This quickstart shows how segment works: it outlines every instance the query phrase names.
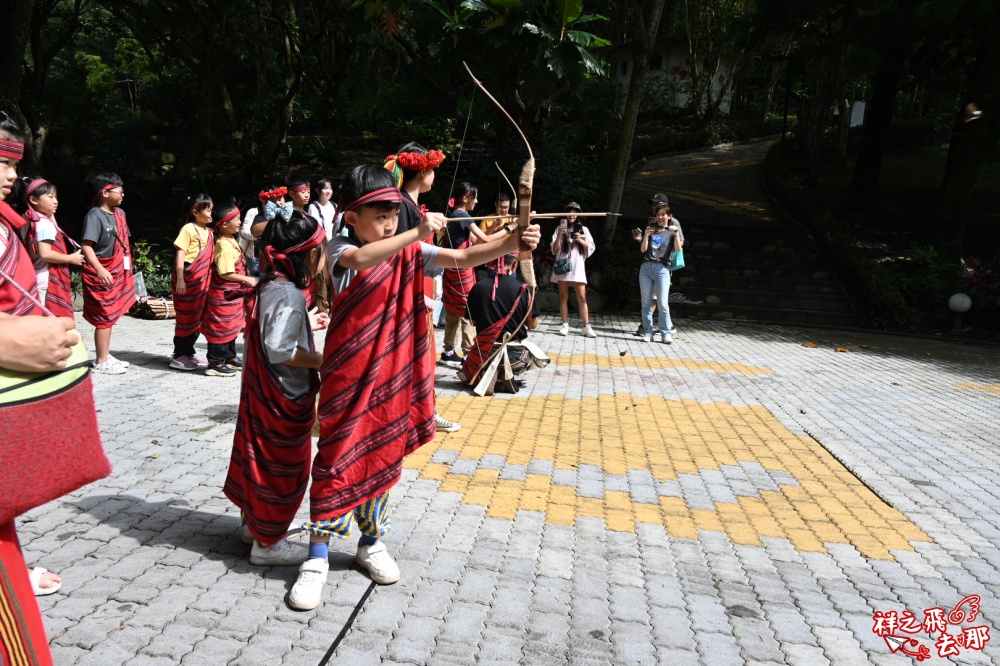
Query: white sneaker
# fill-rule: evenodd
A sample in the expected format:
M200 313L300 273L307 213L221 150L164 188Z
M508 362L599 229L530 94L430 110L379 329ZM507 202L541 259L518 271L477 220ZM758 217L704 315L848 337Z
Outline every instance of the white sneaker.
M113 362L127 369L130 365L130 362L120 360L115 357L109 353L108 356L108 360Z
M127 369L109 358L107 361L99 364L95 362L92 367L93 372L99 374L116 375L125 373Z
M652 342L652 335L650 334L644 334L643 337L643 341L648 342Z
M369 546L359 546L356 557L356 562L368 571L372 580L380 584L392 584L400 580L400 570L382 542L379 541Z
M568 322L563 322L557 331L559 335L563 336L567 336L569 332L569 326Z
M666 344L672 344L673 340L671 334L667 333L665 334L661 334L661 343Z
M322 592L329 570L329 563L328 559L312 558L303 563L300 567L298 577L287 597L287 603L291 608L299 610L310 610L315 608L322 602Z
M445 432L455 432L461 429L461 424L457 422L453 422L446 419L435 413L436 429Z
M596 338L597 336L596 332L592 328L588 323L582 330L581 334L585 337L592 338Z
M251 564L261 566L297 566L309 559L308 547L300 543L292 543L282 539L269 548L255 540L254 541L249 560Z

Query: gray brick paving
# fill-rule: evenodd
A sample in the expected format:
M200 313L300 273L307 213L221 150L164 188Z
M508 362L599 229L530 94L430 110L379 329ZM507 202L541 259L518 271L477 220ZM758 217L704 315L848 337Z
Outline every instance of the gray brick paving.
M723 532L700 530L697 540L674 538L663 525L638 524L634 533L609 531L601 518L579 516L573 525L551 524L543 512L521 510L514 520L500 519L408 468L394 494L394 530L386 541L404 571L399 585L375 588L331 664L678 664L895 665L913 662L890 652L870 628L874 610L949 609L966 594L982 595L980 622L1000 633L1000 471L997 393L973 388L1000 385L1000 350L856 332L805 330L732 322L676 321L681 331L674 346L647 345L631 335L636 318L596 315L597 339L555 336L556 319L545 317L536 342L551 353L738 363L771 370L765 374L697 370L553 365L529 376L520 398L559 393L568 400L616 394L765 408L792 435L810 435L932 540L890 552L894 560L868 558L852 544L824 543L824 552L803 551L784 538L762 537L758 546L734 542ZM174 664L317 665L371 582L353 565L354 539L335 543L322 607L309 613L290 612L283 602L296 571L250 566L237 534L239 514L221 494L238 400L238 381L167 370L173 323L126 319L114 332L113 351L134 366L125 376L94 376L95 396L113 475L27 515L17 525L27 559L65 577L60 593L39 599L57 665ZM511 461L495 453L469 460L443 436L430 461L463 478L485 469L514 484L539 475L585 499L623 491L637 506L681 499L688 510L711 511L803 486L794 473L743 460L661 479L642 469L614 475L589 462L570 470L538 457ZM725 151L676 156L642 168L694 167L709 160L740 160L760 149L739 146ZM965 651L956 664L1000 663L1000 647L994 639L980 655ZM717 176L707 169L676 177L676 188L695 190ZM755 202L755 178L731 178L729 195ZM444 369L438 372L438 394L445 398L464 393ZM633 188L637 213L645 196ZM822 348L802 348L806 339Z

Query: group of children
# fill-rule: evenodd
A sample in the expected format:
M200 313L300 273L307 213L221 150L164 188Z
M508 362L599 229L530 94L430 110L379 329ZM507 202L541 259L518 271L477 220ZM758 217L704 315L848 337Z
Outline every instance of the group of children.
M243 370L237 425L224 492L241 510L252 564L301 566L287 603L298 610L317 607L327 575L330 537L347 538L355 521L362 533L355 559L378 584L397 582L399 569L380 539L391 529L389 493L401 476L403 456L434 438L436 431L459 428L435 412L433 324L428 306L434 278L448 269L460 274L540 242L538 225L520 228L511 219L473 244L456 238L436 246L432 240L445 228L446 218L418 205L419 194L429 190L444 154L410 143L386 160L386 166L366 165L354 168L340 186L342 211L332 205L330 181L320 182L318 200L311 205L309 182L296 181L260 192L261 207L246 221L233 203L218 204L202 193L185 202L183 225L175 241L173 285L176 320L171 368L188 371L203 367L209 376L231 376ZM136 300L129 229L123 210L124 183L112 172L90 176L94 197L79 247L58 227L56 188L39 177L21 180L12 199L23 203L25 241L32 247L46 305L72 318L69 265L83 266L84 318L95 326L96 373L122 374L129 365L110 354L111 329ZM309 487L309 545L284 540ZM459 210L475 206L476 190L462 185ZM197 357L194 345L202 333L208 342L207 359ZM318 352L313 335L325 329L330 343ZM311 437L318 419L320 437L314 459ZM242 330L245 342L241 361L235 345ZM253 242L241 243L245 226Z
M416 204L420 193L427 191L444 156L411 143L386 160L389 168L369 164L354 168L340 186L340 221L348 235L328 234L324 224L308 212L275 204L268 190L263 207L276 213L259 232L260 283L248 298L242 389L233 450L224 492L242 511L245 522L243 537L251 546L250 560L252 564L299 566L299 575L286 601L293 609L306 610L320 605L327 575L330 537L348 538L355 522L362 532L355 559L378 584L392 584L400 578L399 568L380 539L391 529L389 494L401 476L403 457L433 438L442 420L434 408L433 329L427 304L427 279L443 271L471 268L526 246L534 248L541 237L537 226L509 226L492 242L456 249L440 247L422 241L433 238L445 225L444 215L424 211ZM309 488L308 546L284 539ZM329 342L318 353L312 337L324 328ZM309 309L310 291L317 302L328 296L330 306ZM318 415L319 439L314 458L311 435ZM326 290L315 289L321 278L328 281Z
M59 225L56 219L58 192L55 185L40 177L22 177L15 180L7 200L24 219L19 231L20 239L33 263L40 301L53 315L72 318L74 314L70 266L81 266L84 304L83 318L95 327L96 373L121 375L129 365L109 353L112 328L136 301L129 228L124 213L120 208L124 195L123 183L115 173L98 171L87 176L93 199L84 221L81 243L77 244Z

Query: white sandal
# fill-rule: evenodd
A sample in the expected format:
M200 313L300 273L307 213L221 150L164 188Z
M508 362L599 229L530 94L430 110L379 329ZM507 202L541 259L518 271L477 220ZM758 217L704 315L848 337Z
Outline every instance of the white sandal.
M40 567L35 567L29 572L29 576L35 596L44 596L52 594L58 591L61 587L62 582L61 580L51 587L44 588L40 587L42 574L49 573L47 569Z

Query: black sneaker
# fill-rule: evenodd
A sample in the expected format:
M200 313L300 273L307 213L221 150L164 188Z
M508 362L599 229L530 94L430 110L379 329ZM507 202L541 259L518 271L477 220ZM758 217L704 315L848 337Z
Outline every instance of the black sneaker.
M238 356L228 360L225 363L226 366L235 370L240 371L243 369L243 363Z
M450 368L457 369L461 369L464 360L458 354L453 351L443 352L437 364Z
M209 365L205 371L206 376L226 377L233 376L237 374L236 370L226 365L219 365L217 366Z

